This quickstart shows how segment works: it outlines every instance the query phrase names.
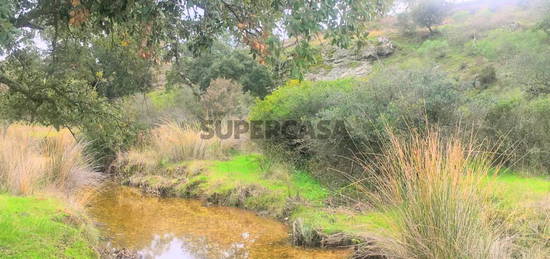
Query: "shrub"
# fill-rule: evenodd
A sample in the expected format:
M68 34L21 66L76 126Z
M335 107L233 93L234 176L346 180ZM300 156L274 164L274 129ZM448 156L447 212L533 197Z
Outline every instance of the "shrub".
M125 152L119 152L115 167L119 169L129 170L132 172L117 172L120 173L128 173L132 174L138 171L149 172L169 163L176 163L193 160L208 160L223 159L229 155L229 151L236 147L238 143L230 140L224 141L216 137L205 139L201 138L202 133L197 125L182 125L175 122L166 122L151 130L149 138L143 145L135 147Z
M489 65L484 67L483 68L477 76L476 79L481 85L482 86L486 86L493 83L497 80L496 75L496 70L493 65Z
M194 95L193 91L190 87L184 86L185 87L166 90L158 90L150 92L146 94L138 94L128 97L123 100L121 105L127 116L141 128L148 129L152 128L165 121L185 122L192 123L198 121L199 118L203 116L200 101L198 97Z
M498 143L496 150L500 157L505 160L507 166L514 167L521 170L546 172L550 168L550 164L546 158L546 154L550 153L550 135L547 129L550 124L550 96L546 95L535 98L527 98L519 92L517 94L500 97L493 97L483 101L471 101L467 105L472 106L471 110L475 111L475 120L466 116L466 120L474 123L480 126L479 137L487 140L493 143Z
M177 162L195 159L211 159L222 158L229 147L226 143L217 138L205 139L201 139L201 133L196 127L190 126L181 126L172 122L168 122L152 130L151 135L151 148L158 153L158 161L166 160L172 162Z
M535 52L530 51L521 53L509 63L508 70L512 76L513 83L521 85L524 91L533 97L542 96L550 93L550 72L548 68L550 65L550 48L545 48L545 49Z
M275 78L267 67L258 63L250 54L243 50L232 50L227 46L216 43L210 53L204 53L197 57L189 57L184 60L178 65L174 65L167 75L168 82L167 83L168 88L181 84L188 85L191 83L200 86L201 90L206 91L210 84L217 78L224 78L232 80L242 85L244 90L253 96L262 98L270 92L274 88ZM182 78L183 75L189 78Z
M291 82L275 91L253 107L250 114L251 120L302 120L315 122L320 120L341 121L345 122L347 132L332 135L330 139L290 138L295 136L279 135L262 143L265 149L269 150L278 145L274 150L283 150L291 152L276 152L280 154L287 154L288 159L319 163L340 169L346 168L350 165L348 158L360 152L367 153L380 152L381 144L388 139L385 132L386 125L399 131L413 127L423 127L426 121L447 125L453 124L456 119L456 110L461 100L456 83L448 79L446 75L434 69L397 71L389 69L382 71L366 82L350 79L325 82ZM339 178L324 174L333 182Z

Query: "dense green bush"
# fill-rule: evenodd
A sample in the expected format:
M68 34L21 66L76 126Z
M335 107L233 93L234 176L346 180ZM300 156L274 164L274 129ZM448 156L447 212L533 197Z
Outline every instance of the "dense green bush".
M491 143L495 143L499 156L509 165L518 168L532 171L537 170L546 171L550 166L550 162L547 158L550 153L550 116L550 96L548 95L533 99L528 99L521 95L514 95L497 99L493 98L491 102L486 103L487 108L485 109L484 122L480 135ZM477 112L483 113L482 109Z
M513 84L521 86L524 92L533 97L542 96L550 93L550 46L542 50L536 52L526 51L517 56L508 63L507 71L511 76L510 80L511 80Z
M482 87L487 87L487 85L494 83L497 79L496 71L495 67L491 65L486 65L488 66L483 67L477 76L477 80Z
M318 139L305 136L295 139L283 134L263 142L264 147L271 148L276 145L290 151L292 158L299 158L304 161L328 164L339 169L348 170L349 160L355 155L379 152L381 145L387 138L386 128L391 128L398 132L415 128L423 128L426 122L449 125L456 121L456 111L461 99L457 83L447 78L445 74L434 69L401 71L390 69L380 72L368 81L349 79L326 82L291 82L275 91L253 107L250 116L251 120L302 120L316 122L322 120L345 121L346 131L331 135L330 139Z

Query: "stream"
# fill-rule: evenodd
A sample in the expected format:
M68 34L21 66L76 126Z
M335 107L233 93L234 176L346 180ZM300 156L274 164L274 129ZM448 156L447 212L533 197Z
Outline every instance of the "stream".
M206 259L217 258L343 258L349 255L349 250L335 250L305 249L291 246L288 227L278 221L258 216L252 212L240 209L227 207L207 207L197 200L152 197L144 195L137 189L113 184L109 184L92 201L88 211L92 219L98 224L103 236L109 237L108 246L119 248L125 248L137 251L140 258L202 258Z

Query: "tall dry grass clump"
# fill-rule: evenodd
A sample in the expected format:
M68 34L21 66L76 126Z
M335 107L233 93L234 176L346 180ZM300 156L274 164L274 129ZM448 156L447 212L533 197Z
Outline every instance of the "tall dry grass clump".
M200 137L203 133L198 125L184 125L170 121L159 125L155 128L151 130L149 137L143 145L134 148L124 153L119 153L115 166L120 173L132 174L138 171L145 172L152 171L167 163L174 163L192 160L207 160L222 159L227 157L229 150L233 149L239 144L234 140L222 140L217 137L207 138Z
M68 131L56 131L50 128L15 124L0 131L0 190L20 195L27 195L42 191L58 191L68 196L79 190L94 186L99 180L100 176L91 165L91 160L84 152L85 144L74 139Z
M198 126L190 125L180 125L174 122L167 122L152 130L151 135L151 148L156 151L160 159L166 159L172 162L182 161L196 159L215 159L225 156L227 149L231 147L231 143L222 140L216 137L205 139L201 137L201 132Z
M465 142L459 135L443 137L438 131L432 130L424 135L413 133L407 137L399 137L390 134L390 142L386 147L383 155L374 161L362 164L372 183L367 194L379 206L385 209L393 222L391 237L379 240L372 251L381 251L390 258L501 258L504 249L499 246L499 225L492 219L493 205L490 199L491 193L488 176L495 173L490 157L485 153L477 152L478 148L470 141Z

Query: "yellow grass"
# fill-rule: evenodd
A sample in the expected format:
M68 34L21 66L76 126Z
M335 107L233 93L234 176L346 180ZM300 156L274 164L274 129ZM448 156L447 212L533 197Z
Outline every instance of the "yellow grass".
M198 126L192 125L181 125L175 122L166 122L151 130L151 134L147 142L144 146L134 148L124 153L118 154L117 163L124 164L129 168L136 170L148 171L157 168L163 164L180 162L194 160L213 160L226 158L229 150L233 149L238 143L234 140L222 140L216 137L208 138L208 139L201 137L202 133Z
M78 141L66 130L57 131L51 128L18 124L14 124L0 131L0 190L19 195L28 195L44 191L59 191L67 196L74 196L79 189L94 186L100 177L91 165L91 160L84 154L85 144Z
M464 143L459 136L443 137L435 130L424 135L413 133L405 138L391 136L391 143L387 145L383 156L376 160L363 165L373 184L369 189L368 194L376 203L375 205L384 208L392 218L394 228L391 238L378 240L376 251L380 251L392 258L501 258L506 251L501 240L499 223L493 218L495 209L490 199L491 191L491 183L484 180L495 171L490 159L484 153L476 152L478 147L470 143Z

